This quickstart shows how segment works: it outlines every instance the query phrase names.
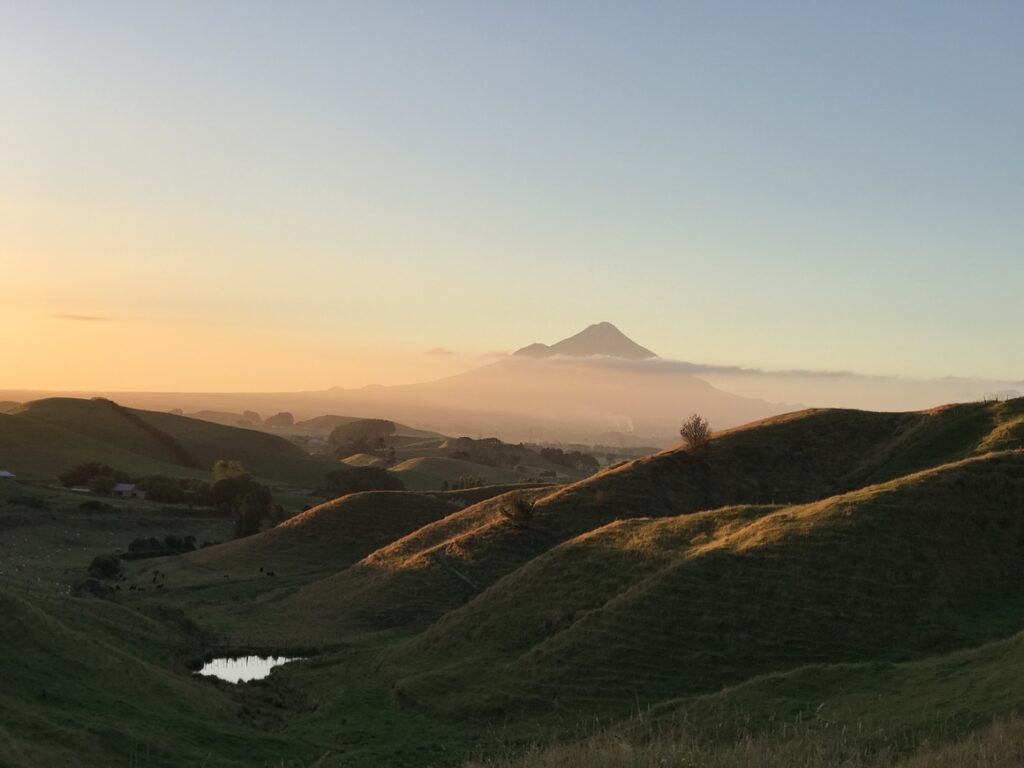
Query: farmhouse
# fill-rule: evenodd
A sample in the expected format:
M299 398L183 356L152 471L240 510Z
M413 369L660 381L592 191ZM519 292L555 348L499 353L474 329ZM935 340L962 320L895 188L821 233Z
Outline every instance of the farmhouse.
M145 499L145 491L138 489L135 484L127 483L117 483L112 490L112 495L119 498L126 498Z

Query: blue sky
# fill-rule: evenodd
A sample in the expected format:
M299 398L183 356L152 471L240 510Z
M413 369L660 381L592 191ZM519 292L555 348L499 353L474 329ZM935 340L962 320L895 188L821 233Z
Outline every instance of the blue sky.
M0 258L9 277L0 288L0 320L24 340L12 349L11 387L115 386L106 377L55 363L63 344L94 351L159 339L170 355L194 355L188 371L156 361L129 383L140 387L293 388L415 380L473 364L485 353L563 337L605 319L664 356L715 364L849 370L910 376L970 375L1024 379L1018 340L1024 317L1024 45L1024 6L1019 3L479 3L54 3L1 1L0 6ZM269 373L241 365L226 350L273 350L287 364ZM101 323L70 320L55 315L103 316ZM439 346L454 355L424 355Z

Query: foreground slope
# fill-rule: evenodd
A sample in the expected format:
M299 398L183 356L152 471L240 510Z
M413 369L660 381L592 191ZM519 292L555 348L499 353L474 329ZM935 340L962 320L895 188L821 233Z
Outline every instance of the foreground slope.
M101 765L177 766L181 765L242 766L282 761L290 750L293 757L311 753L299 744L286 745L273 737L245 730L229 697L211 684L163 667L178 638L171 638L167 627L116 605L101 601L39 599L36 595L0 585L0 680L0 765L39 768L90 768Z
M507 525L500 511L508 498L492 499L455 513L372 554L352 568L304 588L277 606L283 616L296 617L315 612L338 632L400 626L420 626L463 604L494 582L556 545L618 519L672 516L739 504L806 503L914 472L1005 447L1024 436L1024 400L1009 403L961 405L919 413L885 414L854 411L813 410L777 417L716 436L708 460L696 460L680 447L618 466L560 490L535 492L534 518L525 532Z
M447 706L496 707L555 701L568 708L606 706L714 690L765 673L810 663L909 658L1012 633L1023 628L1024 530L1024 451L1011 451L977 457L807 505L778 508L734 508L660 520L642 519L617 522L568 542L527 564L457 611L451 613L392 655L400 688L410 699ZM484 697L472 683L485 671L491 682Z

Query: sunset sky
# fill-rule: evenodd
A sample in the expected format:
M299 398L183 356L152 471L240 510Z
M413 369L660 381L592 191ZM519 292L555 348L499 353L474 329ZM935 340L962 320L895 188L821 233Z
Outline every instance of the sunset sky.
M1024 6L1019 2L696 3L512 2L0 2L0 389L289 390L417 381L461 370L533 341L553 342L604 319L666 358L777 369L837 369L906 376L967 375L1024 380L1020 340L1024 317Z

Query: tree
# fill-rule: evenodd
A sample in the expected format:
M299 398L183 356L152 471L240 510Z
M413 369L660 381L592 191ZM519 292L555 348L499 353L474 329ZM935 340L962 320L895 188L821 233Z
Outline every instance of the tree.
M180 480L164 476L156 475L138 480L138 487L146 492L146 497L151 500L161 502L175 504L184 502L186 498L185 491Z
M293 426L294 422L293 414L289 412L281 412L266 419L263 426L270 428L279 427L288 427Z
M695 412L684 421L680 429L680 434L686 444L688 452L693 456L698 457L705 456L708 450L712 434L709 423L705 418Z
M244 476L248 475L241 461L229 459L221 459L216 461L213 467L213 476L215 482Z
M388 438L396 432L396 425L391 421L380 419L361 419L349 423L340 425L333 429L328 439L329 445L336 456L342 459L357 453L379 451L386 447Z
M235 537L240 538L255 534L259 532L264 518L268 516L272 506L271 501L260 493L252 492L243 497L237 509L235 519Z
M245 410L242 414L242 422L257 427L263 424L263 419L259 413L251 410Z
M534 503L525 494L517 493L510 496L498 509L499 513L508 524L517 529L525 528L534 517Z
M117 576L121 573L121 564L119 558L114 555L99 555L93 559L88 569L89 575L99 578L113 578Z
M90 479L87 484L90 490L94 493L102 495L108 495L112 493L118 482L116 478L110 475L97 475Z
M112 488L115 483L129 482L130 478L128 474L102 463L90 462L77 465L58 475L58 479L64 487L81 486L89 486L97 477L109 478L109 480L98 481L98 484Z

